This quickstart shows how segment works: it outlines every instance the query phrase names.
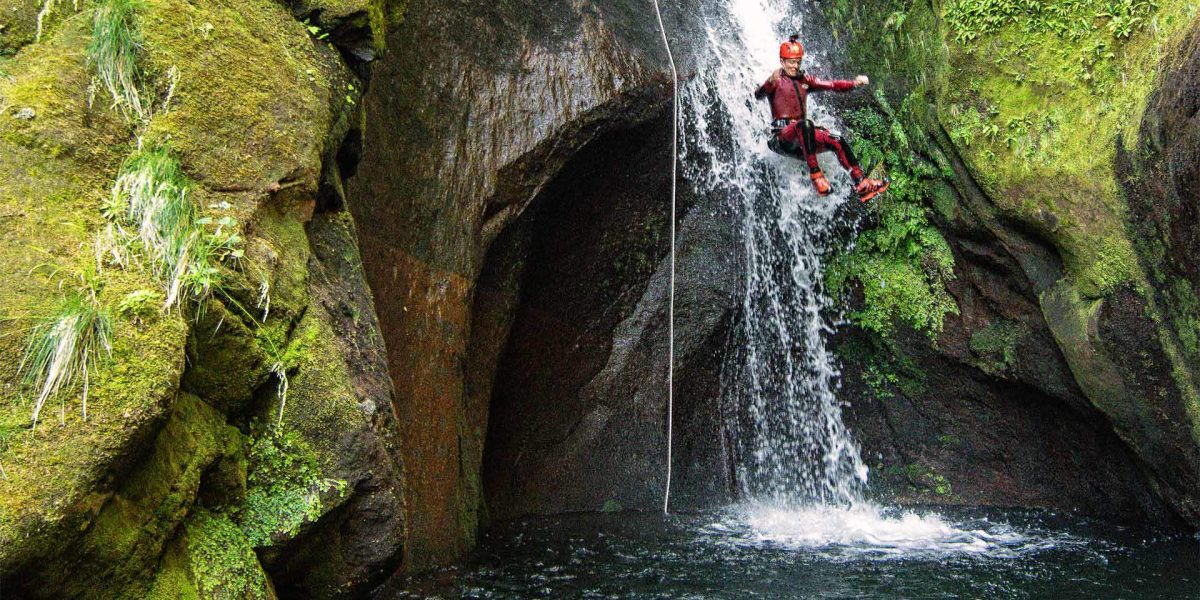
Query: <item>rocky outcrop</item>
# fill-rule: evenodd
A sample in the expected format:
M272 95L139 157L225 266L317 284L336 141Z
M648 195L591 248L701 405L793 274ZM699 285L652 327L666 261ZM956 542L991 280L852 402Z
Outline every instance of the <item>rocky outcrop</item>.
M374 70L362 167L351 184L350 207L361 227L363 254L388 347L406 463L411 568L446 562L471 546L482 516L485 480L491 509L504 516L526 511L596 509L608 499L648 509L661 494L664 445L663 259L668 168L669 78L655 24L645 6L615 2L511 3L482 7L463 2L415 1L387 43L392 54ZM679 338L688 342L677 368L696 372L696 396L708 396L716 382L711 353L703 349L728 323L728 277L700 288L720 301ZM708 439L719 440L711 414L703 427ZM721 267L706 264L692 273L697 280ZM668 16L686 38L682 14ZM702 236L701 218L686 227Z
M830 16L853 66L880 81L883 94L868 106L852 107L862 124L874 113L897 124L901 133L874 135L876 143L905 158L888 165L919 181L921 191L899 201L919 203L954 255L952 277L932 280L954 300L943 326L919 335L899 319L898 333L862 331L848 335L842 351L856 398L853 414L885 481L902 497L930 501L1044 506L1076 509L1103 517L1196 525L1200 442L1190 315L1194 306L1178 299L1194 286L1184 278L1187 237L1170 233L1172 206L1186 216L1186 187L1154 174L1184 172L1192 165L1185 100L1197 89L1186 73L1195 60L1193 12L1185 3L1142 4L1091 22L1033 7L988 8L1012 13L997 21L954 1L943 7L918 2L900 14L885 3L866 3L859 14ZM1105 50L1077 64L1038 49L1067 47ZM1153 10L1161 27L1138 28L1140 10ZM883 21L899 33L877 32ZM1136 116L1149 99L1140 128ZM884 210L869 218L887 223Z
M0 26L0 236L3 240L0 359L0 586L13 597L274 597L279 594L327 597L361 592L396 567L404 544L402 472L395 448L391 385L349 214L338 209L343 173L354 165L340 155L358 122L359 81L344 58L359 42L338 46L318 24L308 27L279 3L156 0L135 3L130 23L137 39L134 77L146 102L143 118L118 110L94 75L103 60L91 50L97 3L6 2ZM228 233L225 259L203 263L213 270L188 274L213 281L213 297L163 310L163 285L145 269L108 260L100 235L110 220L101 210L130 154L158 147L181 167L173 182L200 211L196 237ZM30 396L38 386L18 375L29 326L54 315L64 296L77 292L110 317L112 352L89 377L85 421L77 385L55 400L63 410L45 411L36 429L30 427ZM367 28L382 28L382 2L337 2L342 15L367 14ZM41 36L29 35L29 5L45 13ZM319 23L335 23L333 11L324 11Z

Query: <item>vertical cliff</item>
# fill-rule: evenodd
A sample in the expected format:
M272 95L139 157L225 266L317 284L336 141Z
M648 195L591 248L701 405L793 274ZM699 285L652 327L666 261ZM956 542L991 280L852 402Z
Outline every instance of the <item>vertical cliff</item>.
M851 65L880 83L876 100L850 108L848 124L863 140L863 154L886 163L900 185L869 217L856 249L841 260L851 319L860 326L843 348L860 401L856 411L891 484L904 495L949 501L1080 507L1094 514L1168 522L1180 517L1195 525L1200 441L1189 307L1174 296L1189 287L1174 269L1181 263L1164 248L1179 242L1146 214L1184 203L1155 172L1163 163L1162 149L1187 138L1186 127L1161 100L1191 94L1183 66L1196 60L1185 40L1195 28L1195 7L1180 2L1076 3L1061 7L957 0L942 2L832 4L826 12ZM876 277L906 270L915 275L899 285L881 288ZM949 259L950 269L930 267L934 255ZM1186 150L1172 168L1189 168ZM1163 122L1180 123L1181 131L1159 128ZM904 295L922 285L925 295Z
M391 53L374 71L362 165L351 187L350 207L361 226L363 254L388 347L408 476L411 567L446 562L470 547L485 510L485 497L496 514L597 509L610 499L632 508L651 508L661 495L665 443L665 259L670 156L670 80L658 31L645 6L624 2L538 4L513 1L481 7L459 2L415 2L388 40ZM698 213L680 224L693 235L691 279L697 306L715 301L683 324L684 351L678 368L696 375L689 407L694 406L697 438L720 440L715 410L718 351L735 297L731 265L705 264L707 226ZM720 443L696 451L706 470L697 474L697 501L724 493ZM671 15L674 30L685 39L695 16Z
M32 2L9 0L0 4L0 233L4 247L0 366L0 577L5 593L20 597L273 597L277 592L325 597L362 591L397 565L404 538L403 492L393 433L392 393L371 298L358 258L355 224L340 202L339 152L357 125L362 82L356 73L388 19L382 2L304 3L289 8L274 2L174 1ZM82 334L60 337L83 314L94 324L93 367L74 368L75 381L51 398L33 428L33 402L53 372L37 367L38 340L83 340Z

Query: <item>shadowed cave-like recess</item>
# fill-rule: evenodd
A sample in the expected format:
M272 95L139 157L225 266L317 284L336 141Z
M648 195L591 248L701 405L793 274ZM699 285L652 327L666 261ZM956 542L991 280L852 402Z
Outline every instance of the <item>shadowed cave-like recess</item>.
M581 149L537 198L523 217L493 245L479 286L474 323L506 318L503 310L511 306L511 329L496 369L484 458L484 491L493 515L502 518L527 513L624 507L651 508L660 502L664 477L666 372L661 339L631 336L621 322L640 320L639 310L653 310L659 338L666 336L662 306L638 307L648 299L665 298L652 292L661 282L651 277L665 262L669 241L670 114L665 112L647 124L613 132ZM676 377L676 466L681 469L673 487L678 507L696 506L729 496L718 401L720 363L732 313L719 326L705 333L709 351L678 362ZM680 212L688 208L691 197L681 196Z

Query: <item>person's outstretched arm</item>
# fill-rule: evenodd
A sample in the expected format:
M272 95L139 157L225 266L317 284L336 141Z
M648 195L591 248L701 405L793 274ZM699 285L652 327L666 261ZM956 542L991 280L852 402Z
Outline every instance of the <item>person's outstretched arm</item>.
M869 79L864 75L859 75L853 80L825 80L810 76L806 76L805 80L809 87L809 91L823 91L828 90L841 92L848 91L860 86L869 84Z
M780 76L781 70L776 70L771 75L754 93L754 97L759 100L769 96L775 92Z

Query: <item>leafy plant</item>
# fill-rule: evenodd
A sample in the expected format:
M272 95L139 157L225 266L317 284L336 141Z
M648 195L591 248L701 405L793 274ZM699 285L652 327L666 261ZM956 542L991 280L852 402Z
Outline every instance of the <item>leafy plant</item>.
M256 425L251 428L256 431L249 450L246 499L235 518L253 547L271 546L277 537L290 537L296 535L303 524L318 519L322 511L321 495L328 491L345 492L347 485L344 481L322 477L316 455L297 433L276 427L261 427Z
M325 31L319 26L311 23L307 17L302 22L309 34L313 36L318 40L323 41L329 38L329 33Z
M116 305L116 312L119 316L130 319L136 324L140 326L146 318L154 313L162 301L162 295L156 291L142 289L131 292L122 298Z
M83 419L87 420L87 397L89 389L89 373L98 369L102 353L111 357L111 317L97 302L94 292L73 292L64 298L53 314L40 320L31 330L24 355L18 370L23 374L25 383L38 390L32 416L32 425L36 426L39 415L46 401L72 386L76 380L82 380L82 403Z
M847 315L856 325L889 338L897 318L935 339L941 333L944 314L957 312L957 306L945 288L945 282L953 277L953 256L945 239L929 221L925 207L931 180L942 176L943 169L917 155L911 140L920 139L904 132L896 112L881 94L876 99L878 107L850 111L845 119L856 133L855 149L865 167L877 162L886 164L893 182L885 201L872 204L874 223L859 234L853 249L834 258L826 272L826 284L833 295L846 294L856 281L864 296L862 308Z
M945 5L944 15L957 43L967 43L1011 25L1019 25L1024 33L1047 33L1075 41L1100 30L1095 20L1108 20L1107 30L1114 38L1127 38L1145 24L1148 18L1158 7L1157 0L1060 0L1056 2L1041 2L1033 0L953 0Z
M148 93L144 82L145 74L140 63L141 40L135 24L135 14L140 5L138 0L103 0L96 9L93 18L92 38L87 50L88 62L94 66L98 78L112 98L113 106L129 121L146 118L150 110Z

